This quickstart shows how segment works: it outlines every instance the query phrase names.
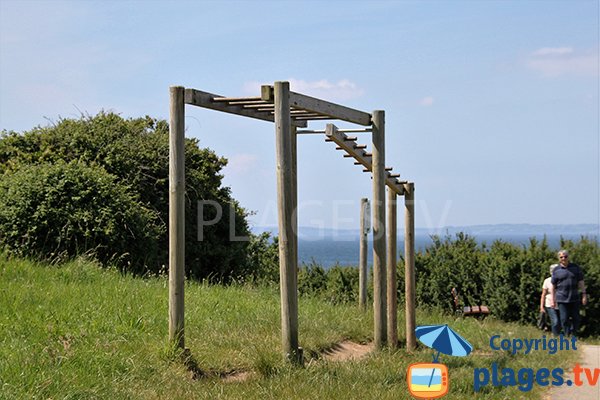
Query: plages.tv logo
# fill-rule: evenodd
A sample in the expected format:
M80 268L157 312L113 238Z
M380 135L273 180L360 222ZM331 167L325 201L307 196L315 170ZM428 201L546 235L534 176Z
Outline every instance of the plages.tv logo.
M440 353L452 356L466 356L473 350L473 346L446 324L444 325L436 325L420 326L415 329L416 336L422 343L434 350L433 359L431 363L414 363L409 365L406 378L410 394L414 397L420 399L433 399L445 396L448 392L449 388L449 377L447 365L438 362Z

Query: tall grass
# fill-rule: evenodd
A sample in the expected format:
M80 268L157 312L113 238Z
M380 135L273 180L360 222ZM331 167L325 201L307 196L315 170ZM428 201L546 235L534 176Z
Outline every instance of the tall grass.
M390 399L409 399L404 372L412 362L430 362L432 355L431 349L421 348L411 354L402 349L376 353L361 361L335 363L317 359L321 350L345 339L364 341L371 339L373 318L370 312L362 313L353 305L332 305L315 297L304 296L299 299L300 341L308 358L305 368L293 368L283 361L280 348L279 295L275 289L245 286L213 286L191 282L186 285L186 346L190 349L192 362L199 369L191 370L189 361L184 363L167 341L168 280L164 277L136 278L100 268L93 262L78 260L59 266L42 265L0 256L0 398L5 399ZM418 308L417 321L419 325L447 323L471 342L477 351L465 358L440 357L440 361L449 365L451 382L450 399L473 398L473 368L490 367L492 362L512 368L570 367L574 354L559 353L553 356L540 352L526 356L515 356L490 350L488 342L491 335L500 334L506 337L540 337L539 332L528 327L498 322L490 318L483 321L445 316ZM480 392L480 398L499 399L538 398L541 392L537 387L531 392L522 392L515 388L490 388ZM234 371L249 371L250 378L242 382L224 383L221 377ZM399 316L400 336L404 337L402 311Z

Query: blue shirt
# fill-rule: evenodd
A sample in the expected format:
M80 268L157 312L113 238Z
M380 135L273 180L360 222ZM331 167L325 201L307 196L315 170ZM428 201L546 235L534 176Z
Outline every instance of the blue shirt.
M567 267L560 265L555 269L552 275L551 283L555 286L556 300L557 303L568 303L579 302L578 282L583 280L583 274L579 266L570 262Z

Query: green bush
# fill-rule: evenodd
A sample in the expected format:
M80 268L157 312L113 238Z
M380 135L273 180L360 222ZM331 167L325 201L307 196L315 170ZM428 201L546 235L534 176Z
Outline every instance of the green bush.
M123 185L118 183L114 177L101 168L76 162L66 163L60 161L53 164L24 165L15 171L0 176L0 238L9 251L19 255L41 259L71 257L80 254L91 253L104 263L111 263L135 272L144 272L146 261L156 256L158 239L162 232L157 213L147 208Z
M244 278L247 281L257 284L269 286L279 284L279 257L278 238L271 239L270 233L266 232L259 235L251 235L247 252L247 273Z
M322 266L312 259L310 263L306 264L299 268L298 279L298 290L300 294L320 294L326 292L328 280L328 274Z
M168 125L165 121L149 118L125 119L116 114L102 112L95 116L83 116L79 119L62 119L51 126L35 128L22 134L4 131L0 137L0 174L18 170L24 165L35 165L74 161L101 169L115 177L115 182L130 188L130 192L147 208L156 212L162 232L156 243L157 251L144 259L149 269L155 272L163 270L168 261L168 243L167 239L168 203L169 142ZM229 237L249 236L246 213L232 197L229 188L222 186L222 169L228 162L210 150L200 148L197 140L188 138L185 143L186 183L185 211L186 215L186 272L188 276L200 279L207 278L220 281L241 277L248 273L248 240L234 241ZM204 241L198 242L198 200L214 201L222 207L223 216L218 222L203 228ZM216 212L214 207L206 206L204 210L204 221L210 220ZM229 233L233 224L236 232ZM12 245L2 238L4 245Z
M327 271L327 282L326 299L334 304L358 302L359 274L359 270L354 267L344 267L336 265Z
M528 245L521 246L497 240L488 248L484 245L478 245L473 237L460 233L454 237L433 237L433 245L416 255L415 262L417 304L430 306L439 309L450 311L452 306L452 298L450 292L453 286L458 289L463 305L474 305L487 304L495 318L503 320L531 324L535 322L539 308L542 284L544 279L549 276L549 266L557 261L557 249L551 249L545 239L541 241L532 238ZM570 251L572 261L582 266L589 295L589 305L583 308L584 317L581 329L581 335L600 335L600 306L597 295L600 291L600 253L598 241L583 237L577 243L567 240L562 240L561 247ZM397 273L401 285L404 279L402 267ZM399 296L399 301L404 301L402 292Z
M299 269L298 278L298 290L301 295L314 295L322 298L333 304L358 302L359 275L358 269L354 267L344 267L336 265L326 270L320 265L316 261L312 260L309 264L303 266Z
M424 253L418 253L415 258L416 298L418 303L434 305L445 310L451 309L452 303L451 291L454 286L460 291L463 301L467 304L475 305L482 303L483 283L479 277L481 273L481 251L473 237L461 233L456 236L455 242L449 236L443 240L438 236L433 236L433 245L427 248Z

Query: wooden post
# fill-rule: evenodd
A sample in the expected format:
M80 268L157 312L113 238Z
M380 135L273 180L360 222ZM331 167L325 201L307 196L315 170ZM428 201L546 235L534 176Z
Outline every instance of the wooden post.
M368 245L367 240L371 225L370 214L370 206L367 198L361 198L360 217L360 240L359 271L359 306L362 310L366 310L367 304L367 293L368 275L367 258Z
M280 276L280 282L282 333L282 345L285 356L293 363L301 363L301 356L298 344L298 307L297 284L297 236L294 230L297 224L294 220L295 212L295 202L294 162L292 134L289 101L289 82L274 82L274 110L276 134L277 179L278 199Z
M397 313L398 304L397 299L397 278L396 274L397 262L397 195L390 187L387 190L387 247L387 337L388 345L392 348L397 348L398 344Z
M184 290L185 268L185 205L184 201L185 187L185 115L184 88L179 86L171 86L170 91L169 162L169 338L179 348L184 349L185 345L184 336Z
M373 162L372 166L373 178L373 280L374 302L374 340L376 349L380 349L385 345L386 339L386 276L385 272L386 264L385 194L385 113L381 110L375 110L372 116L372 141L373 147L372 156Z
M405 286L406 308L406 347L410 352L416 348L416 335L415 331L416 325L415 300L415 246L414 223L414 183L405 184L405 244Z

